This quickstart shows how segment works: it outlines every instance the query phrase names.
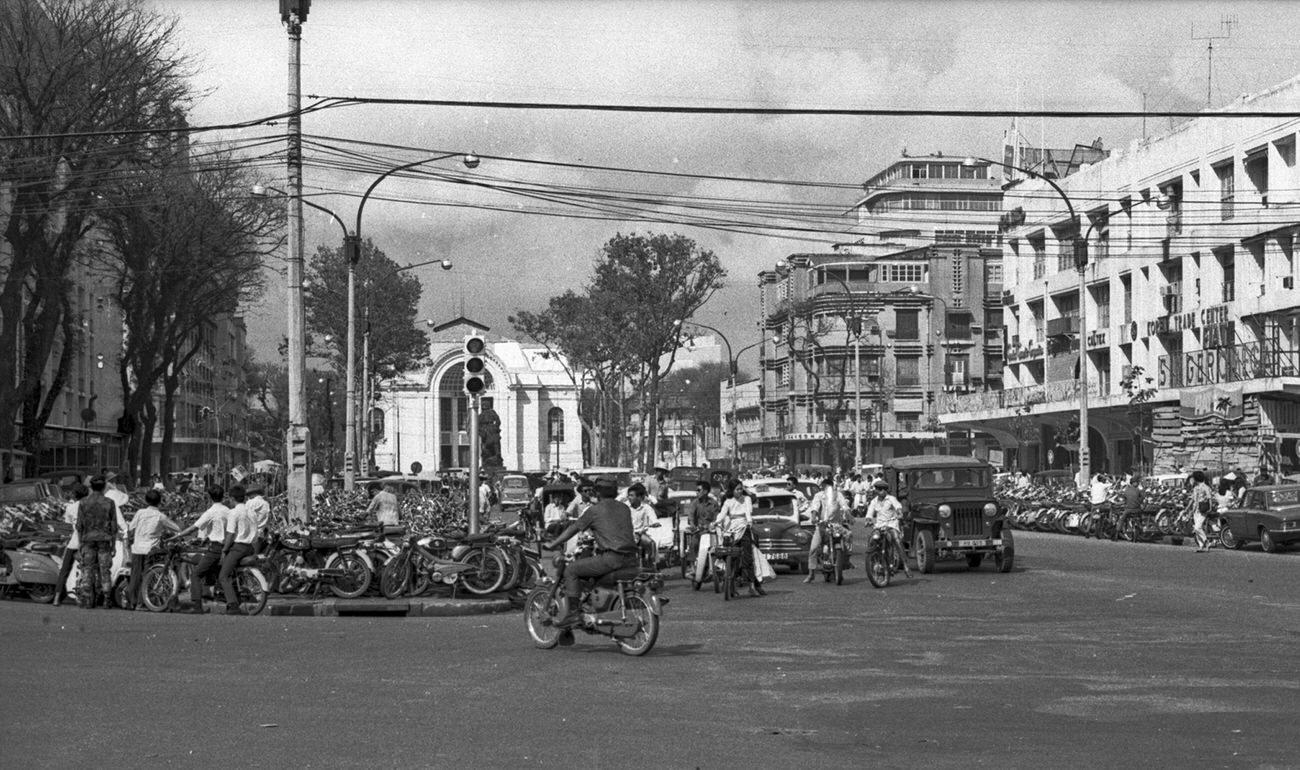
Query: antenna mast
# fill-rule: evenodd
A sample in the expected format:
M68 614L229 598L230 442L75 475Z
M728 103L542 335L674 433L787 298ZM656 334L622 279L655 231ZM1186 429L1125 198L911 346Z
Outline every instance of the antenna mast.
M1213 72L1212 68L1213 52L1213 41L1217 39L1230 39L1232 27L1239 25L1236 14L1221 16L1220 27L1220 34L1196 35L1195 30L1195 21L1192 22L1192 40L1207 40L1207 95L1206 108L1212 107L1212 82Z

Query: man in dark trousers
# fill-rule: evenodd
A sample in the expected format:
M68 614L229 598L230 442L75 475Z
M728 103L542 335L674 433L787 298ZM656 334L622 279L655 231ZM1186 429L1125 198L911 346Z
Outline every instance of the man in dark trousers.
M616 500L617 488L614 482L603 479L596 482L595 491L601 500L588 509L545 547L550 550L555 550L578 533L590 529L595 539L596 551L593 557L574 560L565 571L565 594L568 600L568 614L556 624L561 628L568 629L582 622L579 607L582 580L600 577L637 564L637 541L633 530L631 512L628 506Z
M1144 494L1139 485L1140 476L1135 472L1130 474L1129 482L1122 492L1123 509L1115 528L1111 536L1111 540L1116 541L1131 516L1140 519L1144 502Z
M96 606L97 586L99 603L110 608L109 598L112 591L111 570L115 544L120 534L116 504L104 495L107 483L105 477L97 476L90 481L90 494L80 502L75 528L80 542L79 562L80 566L79 595L82 608L88 609Z

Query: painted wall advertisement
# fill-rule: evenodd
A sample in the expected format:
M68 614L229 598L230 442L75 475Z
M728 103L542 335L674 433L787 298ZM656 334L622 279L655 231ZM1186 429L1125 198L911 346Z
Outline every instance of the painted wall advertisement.
M1240 385L1215 384L1201 387L1183 389L1180 394L1180 417L1185 422L1199 422L1212 419L1227 421L1235 421L1241 419L1244 413L1243 406L1243 391Z

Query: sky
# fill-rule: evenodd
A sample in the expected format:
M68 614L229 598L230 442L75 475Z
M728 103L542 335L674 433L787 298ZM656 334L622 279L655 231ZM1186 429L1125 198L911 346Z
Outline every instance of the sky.
M1211 104L1218 106L1300 74L1300 2L918 2L690 1L314 0L302 33L302 104L312 95L392 99L777 108L1144 110L1198 110L1207 106L1207 36L1214 41ZM384 169L436 154L474 152L484 158L473 172L448 159L417 178L388 178L365 206L362 233L400 264L450 258L453 270L413 269L425 285L420 316L439 324L463 314L491 327L493 336L517 337L506 318L519 310L541 311L550 297L585 285L601 246L616 233L680 232L716 254L728 273L726 284L695 317L723 331L736 351L759 338L757 274L792 253L824 251L844 236L861 183L907 153L997 157L1009 118L684 115L361 104L306 114L305 192L352 225L359 197ZM149 4L178 22L177 43L191 62L198 99L189 119L194 126L223 125L281 113L287 106L288 41L274 0L156 0ZM1101 138L1107 148L1123 147L1143 134L1140 118L1031 119L1019 125L1028 140L1058 148ZM266 298L245 309L250 342L260 360L272 359L286 328L284 276L269 272ZM800 229L763 232L734 225L737 210L828 213ZM326 215L307 209L305 250L338 245L341 230ZM591 215L599 193L637 196L639 214ZM679 195L724 224L709 229L684 222L665 201ZM202 139L248 143L284 129L258 127L202 133ZM262 169L271 185L284 186L285 169L279 164ZM1148 118L1149 136L1170 128L1170 118ZM542 199L542 190L579 190L577 197Z

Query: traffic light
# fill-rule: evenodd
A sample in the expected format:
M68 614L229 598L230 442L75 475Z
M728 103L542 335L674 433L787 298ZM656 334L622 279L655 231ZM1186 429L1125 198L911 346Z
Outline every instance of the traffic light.
M481 394L486 388L485 342L484 338L478 335L472 334L465 337L463 348L464 357L463 366L463 386L466 393L472 396Z

